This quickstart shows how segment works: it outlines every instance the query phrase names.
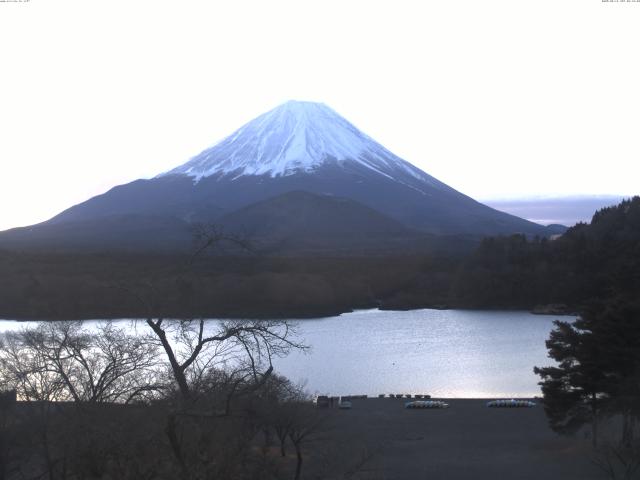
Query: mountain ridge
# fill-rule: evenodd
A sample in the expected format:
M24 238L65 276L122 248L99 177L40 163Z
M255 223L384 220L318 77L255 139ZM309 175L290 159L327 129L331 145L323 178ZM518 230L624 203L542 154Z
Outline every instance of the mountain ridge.
M445 236L454 235L481 236L519 233L546 236L550 233L545 227L491 208L455 190L387 150L325 105L311 102L287 102L245 124L225 139L179 166L148 180L138 180L119 186L64 211L44 223L30 227L30 234L7 233L0 235L0 245L15 242L16 235L24 239L26 249L31 243L43 244L43 239L52 233L51 226L58 225L56 237L61 245L66 234L70 245L78 245L78 238L85 238L88 247L105 246L103 241L82 231L105 219L113 231L106 236L114 239L114 248L127 248L126 240L118 237L118 231L137 239L134 247L144 250L144 226L154 225L155 232L161 232L166 225L214 223L246 207L293 192L306 192L313 195L343 198L357 203L361 213L369 209L402 225L406 232ZM279 217L286 224L279 230L292 232L297 220L293 214ZM133 232L130 218L140 217L140 232ZM339 246L341 233L335 230L336 238L326 243ZM363 215L375 224L380 217L369 213ZM331 204L337 210L338 203L323 200L323 209ZM157 247L162 238L152 238L148 244ZM182 237L167 230L167 238ZM364 232L370 227L360 224Z

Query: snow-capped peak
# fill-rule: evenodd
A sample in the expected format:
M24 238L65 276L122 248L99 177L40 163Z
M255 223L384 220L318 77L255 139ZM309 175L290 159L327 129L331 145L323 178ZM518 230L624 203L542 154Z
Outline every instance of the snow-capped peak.
M268 175L272 177L284 176L302 172L312 172L320 166L329 162L344 166L347 162L353 162L392 179L401 172L414 178L434 184L439 182L407 162L396 156L367 136L325 104L300 101L288 101L249 122L216 145L204 151L186 163L159 176L178 174L193 177L195 181L216 174L239 176L246 175Z

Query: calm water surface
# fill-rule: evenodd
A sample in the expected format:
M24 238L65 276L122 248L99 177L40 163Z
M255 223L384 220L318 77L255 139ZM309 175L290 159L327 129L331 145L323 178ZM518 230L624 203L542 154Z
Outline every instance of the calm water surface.
M538 378L533 372L533 367L553 364L547 356L545 344L557 316L535 315L526 312L439 310L419 310L404 312L366 310L324 319L300 321L300 332L312 349L310 355L294 354L275 363L277 369L292 380L306 380L308 389L315 392L342 395L355 394L422 393L445 397L465 397L528 396L539 395Z
M334 395L396 393L422 393L443 397L507 397L539 395L538 377L533 374L533 367L551 364L544 344L557 316L535 315L526 312L502 311L425 310L403 312L367 310L321 319L298 321L300 335L311 348L309 354L296 353L273 362L277 371L295 381L305 381L307 389L314 393ZM0 331L20 328L24 323L0 320Z

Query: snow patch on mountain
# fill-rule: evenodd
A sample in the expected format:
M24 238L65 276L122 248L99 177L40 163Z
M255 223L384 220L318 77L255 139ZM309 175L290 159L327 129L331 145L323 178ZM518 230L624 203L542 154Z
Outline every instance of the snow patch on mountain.
M289 101L260 116L246 124L216 145L204 151L186 163L161 175L186 175L194 178L196 182L205 177L218 174L231 175L235 178L245 175L268 175L272 177L285 176L302 172L311 173L323 164L332 163L343 167L349 164L356 164L391 179L399 181L408 174L412 178L440 188L448 187L392 153L363 133L341 116L323 103Z

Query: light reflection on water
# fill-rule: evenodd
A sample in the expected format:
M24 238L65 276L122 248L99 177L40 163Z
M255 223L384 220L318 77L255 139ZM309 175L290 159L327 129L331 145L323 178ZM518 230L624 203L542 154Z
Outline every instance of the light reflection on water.
M401 312L365 310L328 318L298 321L299 334L312 349L308 354L295 353L274 361L275 370L295 381L306 381L307 390L317 393L334 395L396 393L421 393L439 397L529 397L540 394L537 377L533 373L533 367L551 364L544 344L557 316L539 315L518 311L425 310ZM14 330L23 327L25 323L0 320L0 331ZM145 328L140 323L137 328Z
M526 312L441 310L420 310L404 312L391 312L367 310L319 320L302 320L299 325L300 332L312 349L309 355L295 354L275 362L276 369L293 380L307 380L307 387L313 392L341 395L356 394L421 393L444 397L519 397L539 395L538 378L533 372L533 367L552 364L544 345L556 316L533 315Z

